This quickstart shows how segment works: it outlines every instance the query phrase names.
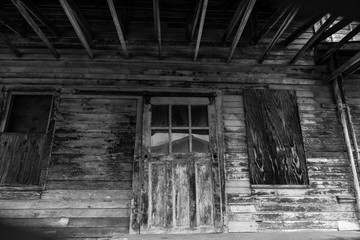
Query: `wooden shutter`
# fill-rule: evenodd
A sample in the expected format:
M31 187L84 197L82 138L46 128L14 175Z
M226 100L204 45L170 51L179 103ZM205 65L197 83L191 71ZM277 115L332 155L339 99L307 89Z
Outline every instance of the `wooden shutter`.
M244 92L244 100L248 150L250 165L251 184L308 184L308 180L305 156L300 125L296 96L295 91L275 90L248 90Z

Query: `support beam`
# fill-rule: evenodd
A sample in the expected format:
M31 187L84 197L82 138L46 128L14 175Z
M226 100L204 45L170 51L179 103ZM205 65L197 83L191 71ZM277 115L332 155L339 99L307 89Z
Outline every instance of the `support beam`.
M241 17L244 13L248 4L249 0L240 0L240 1L236 10L225 32L223 36L223 40L224 42L228 41L230 36L234 29L236 25L239 21Z
M326 30L338 17L337 15L331 15L319 29L313 35L308 41L301 49L293 58L290 62L290 64L295 64L298 59L312 46L313 46L313 42L314 44L321 36Z
M310 46L310 48L321 42L332 35L344 28L345 26L349 25L352 21L353 20L346 18L344 18L341 20L333 26L331 27L320 35L318 39L314 42L312 46Z
M30 0L21 0L21 1L26 9L43 25L53 34L57 37L60 38L61 36L60 32L56 27L56 26L51 23L48 19L49 18L45 17L38 7Z
M264 60L268 53L276 43L283 33L287 28L290 24L296 15L299 9L299 8L294 6L289 9L285 18L283 22L278 30L271 41L267 47L265 51L258 61L261 64Z
M84 33L84 34L88 40L88 41L92 41L90 40L94 39L95 35L90 26L76 5L73 1L74 0L67 0L68 3L73 11L74 14L78 23L81 27Z
M20 58L22 55L19 51L7 38L1 31L0 33L0 38L5 44L14 54L16 57Z
M198 0L193 21L191 28L190 39L190 41L193 41L195 33L196 27L198 23L200 15L202 3L203 3L203 0Z
M352 38L360 32L360 25L359 25L350 32L331 48L327 51L317 60L317 64L321 64L322 63L326 60L333 54L343 46Z
M198 32L196 43L194 57L194 61L198 60L197 59L199 49L202 35L205 19L205 17L207 9L208 4L208 0L203 0L203 2L200 21Z
M159 59L163 58L162 57L162 47L161 30L161 24L160 15L159 0L153 0L154 21L155 35L157 39L158 43L158 49Z
M264 26L260 31L255 40L255 44L257 44L262 38L263 37L270 32L270 31L281 18L287 13L291 6L290 5L285 7L280 7L275 11L267 22Z
M293 32L284 40L282 44L285 46L287 46L290 44L301 35L305 32L317 22L326 15L324 14L316 14L312 17L297 29Z
M49 49L56 59L60 59L60 55L53 46L41 29L34 20L30 14L26 9L22 2L18 0L11 0L14 6L18 9L20 13L37 34L44 43Z
M349 70L353 67L360 62L360 50L358 53L342 65L331 73L329 77L326 81L328 83L332 82L334 80L340 75L341 75L345 72Z
M249 24L249 28L250 44L256 45L257 28L257 12L256 5L253 10L251 16L250 14Z
M126 58L129 58L129 56L126 45L124 36L121 25L120 20L117 13L115 4L114 0L107 0L108 5L112 16L119 39L120 42Z
M256 0L248 0L247 3L246 8L240 23L236 34L231 46L229 55L228 56L227 60L228 64L230 62L233 55L240 39L247 22L250 16L252 10L256 2Z
M93 53L83 32L78 22L74 11L67 0L60 0L60 3L64 10L76 33L83 46L86 50L90 59L93 59L94 57Z
M11 20L4 14L0 12L0 23L1 23L18 35L22 37L24 37L24 31L19 27Z

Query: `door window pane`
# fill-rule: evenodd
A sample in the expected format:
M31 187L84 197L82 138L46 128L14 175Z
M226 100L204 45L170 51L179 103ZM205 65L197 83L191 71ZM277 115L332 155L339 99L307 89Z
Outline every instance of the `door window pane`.
M151 124L154 127L168 127L169 123L169 106L167 105L152 105Z
M189 130L173 130L171 137L172 148L172 152L175 153L188 153L189 151Z
M186 127L189 125L188 120L188 106L186 105L173 105L172 108L172 126L175 127Z
M192 130L192 151L195 152L208 153L209 151L209 131L207 130Z
M154 153L168 153L169 151L169 134L168 130L152 130L151 133L151 152Z
M207 127L208 125L208 116L207 107L206 105L202 105L200 106L191 106L191 116L192 120L191 121L192 127Z

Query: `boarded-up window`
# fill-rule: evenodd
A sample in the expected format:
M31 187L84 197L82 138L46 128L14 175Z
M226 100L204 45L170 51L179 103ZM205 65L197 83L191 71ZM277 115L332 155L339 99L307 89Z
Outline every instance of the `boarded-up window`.
M11 95L8 105L8 111L4 131L0 136L0 185L35 185L39 184L40 180L41 169L44 162L47 145L47 132L52 99L52 95Z
M251 184L308 184L308 180L305 156L300 125L296 96L294 91L274 90L260 90L248 90L244 92L244 105L245 107L248 149L250 165Z

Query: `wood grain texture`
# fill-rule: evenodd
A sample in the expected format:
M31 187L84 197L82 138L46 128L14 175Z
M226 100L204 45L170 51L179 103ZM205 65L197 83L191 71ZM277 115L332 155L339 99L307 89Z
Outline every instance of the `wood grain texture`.
M245 117L247 126L248 146L248 150L250 161L251 180L252 184L308 184L307 172L303 145L295 92L270 90L249 90L244 92Z

